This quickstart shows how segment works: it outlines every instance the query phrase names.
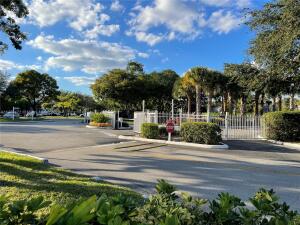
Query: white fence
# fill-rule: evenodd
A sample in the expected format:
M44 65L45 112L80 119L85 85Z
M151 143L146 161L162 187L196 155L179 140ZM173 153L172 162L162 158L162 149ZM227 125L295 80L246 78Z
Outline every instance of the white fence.
M227 140L236 139L258 139L264 136L264 129L262 119L260 116L247 115L241 116L236 115L216 116L199 115L179 113L177 114L168 113L148 112L134 112L134 131L140 134L142 123L148 122L157 123L161 125L165 125L168 120L172 119L176 126L179 131L182 123L187 122L198 122L202 121L204 122L209 121L218 124L222 130L222 135L223 139Z

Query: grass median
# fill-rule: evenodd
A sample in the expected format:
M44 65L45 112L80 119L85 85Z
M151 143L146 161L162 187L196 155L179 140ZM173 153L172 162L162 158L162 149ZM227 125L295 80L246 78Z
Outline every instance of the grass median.
M101 181L96 181L87 176L76 174L71 172L51 165L43 164L40 160L33 158L16 154L4 152L0 152L0 196L5 195L10 197L10 199L22 199L31 198L35 196L43 196L45 200L50 200L59 203L68 203L77 200L81 197L88 197L95 194L98 195L105 193L110 196L120 193L130 196L136 197L138 199L142 197L139 194L127 188Z

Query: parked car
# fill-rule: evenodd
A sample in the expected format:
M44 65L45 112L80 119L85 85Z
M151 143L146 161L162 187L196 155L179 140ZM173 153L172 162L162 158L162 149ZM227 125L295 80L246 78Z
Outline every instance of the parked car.
M49 115L54 116L58 116L62 115L58 112L53 111L49 113L51 114Z
M35 111L31 111L32 112L28 112L26 115L26 117L30 117L35 116Z
M43 110L39 112L38 115L39 116L48 116L52 114L50 112L46 110Z
M11 111L8 112L3 115L4 118L12 119L15 118L19 118L20 117L19 113Z

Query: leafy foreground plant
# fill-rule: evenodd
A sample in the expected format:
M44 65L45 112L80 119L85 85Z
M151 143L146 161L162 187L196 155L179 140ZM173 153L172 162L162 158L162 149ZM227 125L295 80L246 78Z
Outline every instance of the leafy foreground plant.
M28 224L47 225L299 225L300 221L299 214L295 211L291 211L286 203L280 204L278 198L272 190L268 191L264 189L259 190L250 200L252 204L252 208L247 208L244 203L238 198L228 193L221 193L215 200L209 201L193 197L185 193L181 193L177 192L175 187L160 179L156 187L158 193L151 196L142 203L129 196L119 195L111 197L104 194L100 197L93 196L87 199L82 199L76 203L67 206L63 206L56 204L52 205L49 215L43 218L38 217L38 211L44 207L48 207L50 203L39 197L29 200L15 201L11 202L5 197L0 197L0 224L8 225L15 224L30 225Z

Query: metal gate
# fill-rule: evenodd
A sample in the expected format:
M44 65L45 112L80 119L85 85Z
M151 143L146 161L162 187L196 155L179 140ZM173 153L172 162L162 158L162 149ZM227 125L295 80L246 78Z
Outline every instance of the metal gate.
M172 119L179 131L182 123L187 122L204 122L209 121L218 124L222 130L222 137L224 140L245 139L261 139L264 135L264 128L262 118L261 116L247 115L242 116L238 115L231 115L227 114L224 116L216 116L198 115L182 113L175 114L169 113L158 113L157 111L153 112L134 112L134 132L139 133L141 132L141 125L146 122L157 123L162 126L165 125L168 120Z

